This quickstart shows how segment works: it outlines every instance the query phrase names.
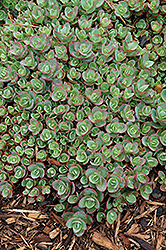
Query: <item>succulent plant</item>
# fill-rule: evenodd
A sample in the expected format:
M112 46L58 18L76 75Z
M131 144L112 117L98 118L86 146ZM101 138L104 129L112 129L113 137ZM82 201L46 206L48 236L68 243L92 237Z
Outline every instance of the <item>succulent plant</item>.
M139 194L144 199L148 200L152 190L152 184L149 177L150 171L159 164L161 168L158 174L158 179L161 186L161 190L165 191L165 171L162 167L166 165L166 98L165 77L166 65L165 60L166 36L165 17L166 9L164 4L158 0L148 1L132 0L107 2L103 0L81 0L77 1L59 0L38 0L34 2L3 0L0 4L0 22L1 26L0 51L0 194L5 198L11 198L16 184L20 184L24 189L22 194L27 196L30 203L40 202L54 190L60 202L54 206L55 211L63 214L67 227L72 228L77 236L81 236L92 222L92 217L96 216L98 222L105 220L110 224L114 223L118 215L126 204L134 204ZM11 9L14 13L11 18L7 14Z

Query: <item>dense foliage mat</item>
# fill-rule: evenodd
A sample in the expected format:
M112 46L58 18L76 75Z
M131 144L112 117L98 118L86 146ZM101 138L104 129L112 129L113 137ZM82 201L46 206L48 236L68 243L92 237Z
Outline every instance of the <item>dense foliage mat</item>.
M138 196L148 199L152 191L152 183L149 177L150 170L160 165L159 178L161 190L166 191L166 178L163 169L166 163L166 91L165 87L166 53L166 32L165 21L166 5L161 4L159 0L148 1L132 0L121 1L87 0L76 1L60 0L38 0L35 2L19 1L16 6L16 17L7 17L5 10L1 9L0 46L0 125L0 192L3 197L12 197L13 188L20 183L24 189L22 195L27 195L29 203L43 201L45 196L51 192L52 188L58 192L59 204L55 204L55 210L63 213L63 218L67 221L66 225L74 230L76 236L81 236L96 216L98 221L105 219L111 224L116 220L118 213L122 211L123 205L135 203Z

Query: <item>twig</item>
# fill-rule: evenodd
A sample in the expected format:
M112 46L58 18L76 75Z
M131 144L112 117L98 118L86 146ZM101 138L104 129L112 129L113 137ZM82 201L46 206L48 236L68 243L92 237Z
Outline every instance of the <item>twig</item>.
M36 221L36 220L32 218L28 218L22 211L22 215L23 215L25 219L32 221Z
M75 243L75 236L74 236L71 244L69 248L69 250L73 250L72 249Z
M18 233L14 230L10 228L8 229L15 234L20 236L24 242L28 247L28 248L32 249L32 248L27 242L23 236L19 233Z
M32 248L27 242L24 237L20 234L19 235L27 246L28 246L28 248L32 249Z
M117 238L119 230L120 224L120 219L121 213L118 214L118 215L116 228L115 233L115 238L117 244Z
M21 17L21 8L19 8L19 17Z
M115 10L115 8L111 5L113 4L106 0L105 1L111 9L111 10Z
M152 205L161 206L165 206L165 203L158 202L152 201L147 201L145 202Z
M35 146L35 152L36 162L37 160L38 147L36 144Z
M111 9L112 10L116 11L116 10L113 3L108 1L109 0L105 0L105 1ZM127 26L135 29L135 26L133 26L129 24L127 24L125 20L121 17L123 16L119 16L122 22Z
M40 28L40 26L38 26L27 24L16 23L12 23L12 24L17 25L25 27L31 27L36 28ZM3 26L7 26L12 25L10 24L3 24Z
M156 209L158 208L158 206L154 206L150 208L143 213L135 217L134 219L139 219L150 213Z
M2 210L10 212L14 212L25 213L41 213L41 211L30 210L18 209L8 209L2 208Z
M56 246L57 247L52 249L59 249L59 248L62 244L62 242L61 242Z
M11 22L13 21L13 17L11 13L8 13L8 16Z

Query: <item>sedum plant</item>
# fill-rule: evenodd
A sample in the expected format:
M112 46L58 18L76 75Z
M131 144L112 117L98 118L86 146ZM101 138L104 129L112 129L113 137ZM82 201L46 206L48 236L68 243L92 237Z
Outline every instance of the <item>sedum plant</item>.
M0 77L0 194L5 198L11 198L16 185L20 184L23 188L23 195L27 195L29 203L41 202L54 190L59 201L54 208L56 212L62 213L62 217L66 220L66 226L73 229L75 235L82 236L95 219L99 222L105 220L111 225L123 210L123 206L134 204L139 196L147 200L152 192L152 183L150 179L150 171L159 165L161 169L158 173L158 178L162 191L166 191L166 174L163 168L166 164L166 75L165 51L166 47L165 5L158 0L149 1L141 0L111 1L112 10L108 1L100 0L83 0L75 1L61 0L13 1L10 6L10 1L3 0L0 6ZM7 14L15 6L13 17Z

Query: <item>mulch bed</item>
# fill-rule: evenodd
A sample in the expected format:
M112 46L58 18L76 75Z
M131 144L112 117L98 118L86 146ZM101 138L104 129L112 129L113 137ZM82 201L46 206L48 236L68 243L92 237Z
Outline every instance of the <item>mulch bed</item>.
M137 203L129 207L125 207L123 212L118 217L117 221L112 225L107 224L106 222L100 223L94 222L93 224L83 236L79 238L73 235L73 231L66 228L65 222L60 215L55 212L53 208L56 203L56 195L49 196L42 203L34 204L28 204L26 198L21 195L14 194L13 199L3 199L0 196L0 250L6 249L9 250L26 250L31 249L38 250L53 250L57 249L80 250L102 250L106 249L119 250L131 249L135 250L139 249L146 250L166 250L166 212L165 208L166 202L166 193L161 193L157 186L152 193L149 201L145 201L140 198Z

